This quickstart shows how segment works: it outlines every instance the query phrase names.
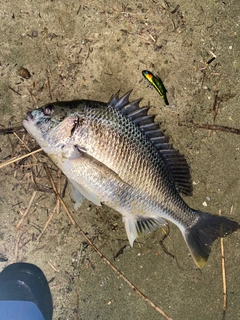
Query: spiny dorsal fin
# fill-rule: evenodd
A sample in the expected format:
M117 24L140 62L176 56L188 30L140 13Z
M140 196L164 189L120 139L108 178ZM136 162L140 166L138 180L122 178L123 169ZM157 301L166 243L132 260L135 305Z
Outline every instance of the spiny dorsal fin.
M159 124L154 123L155 115L148 115L149 107L145 107L141 108L139 106L141 99L129 102L129 97L132 91L132 90L123 95L120 99L119 96L119 91L112 97L108 103L110 106L114 107L136 124L140 129L149 139L155 147L165 160L170 170L175 181L175 184L178 191L186 195L192 195L192 189L191 176L190 172L189 167L184 156L174 149L165 136L162 131L159 130Z
M114 107L118 101L119 99L119 97L120 89L116 94L111 97L108 103L108 105L109 105Z

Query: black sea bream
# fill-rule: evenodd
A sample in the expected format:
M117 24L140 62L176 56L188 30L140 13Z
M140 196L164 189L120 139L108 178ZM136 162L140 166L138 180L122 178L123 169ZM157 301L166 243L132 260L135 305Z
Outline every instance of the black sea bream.
M154 122L154 115L148 115L148 108L139 108L139 100L129 102L130 92L119 98L118 93L107 103L88 100L80 100L51 103L27 113L27 119L23 121L24 127L35 139L45 152L67 177L70 183L72 196L76 203L75 207L80 206L82 198L86 198L99 206L103 204L112 208L122 214L128 238L131 246L138 235L150 232L160 226L167 224L167 219L179 227L197 266L202 269L210 253L212 242L219 237L227 235L239 228L239 223L224 217L215 216L192 209L184 202L179 193L190 195L192 191L190 172L184 157L178 151L174 150L159 128L158 124Z

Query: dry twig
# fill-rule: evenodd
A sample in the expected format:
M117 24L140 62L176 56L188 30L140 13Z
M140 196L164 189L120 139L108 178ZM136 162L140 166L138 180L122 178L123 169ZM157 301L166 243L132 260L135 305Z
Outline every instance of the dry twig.
M38 243L40 239L47 228L53 216L56 211L56 205L53 210L49 216L47 222L46 222L44 227L40 234L39 235L37 239L37 241Z
M224 240L221 236L220 240L221 252L221 258L222 274L223 292L223 312L222 319L224 320L227 308L227 292L226 277L225 262L224 245ZM219 215L221 215L221 210L219 210Z
M232 133L240 135L240 129L233 128L225 126L214 125L200 124L195 124L194 122L193 126L197 128L200 128L210 130L221 131L225 132Z
M59 270L55 268L55 266L49 261L47 261L48 263L52 268L55 272L59 272Z
M17 131L19 131L24 132L25 130L23 126L22 125L20 126L9 128L1 128L0 131L0 135L3 135L12 134Z
M59 168L57 175L57 190L58 194L61 194L61 171ZM61 200L57 199L56 210L57 208L57 215L60 211L60 201Z
M16 236L15 252L15 260L17 260L19 248L19 243L21 238L23 234L22 232L20 233L19 231Z
M0 169L6 166L16 162L30 156L39 152L43 150L41 148L36 150L35 150L29 153L19 157L14 157L11 159L0 164Z
M223 131L223 132L232 133L240 135L240 129L225 126L215 125L211 125L199 123L195 123L192 121L191 120L189 124L185 124L179 123L179 126L184 126L196 128L200 128L208 130Z
M50 76L50 71L48 68L46 71L47 80L47 84L49 93L49 98L52 100L51 88L50 83L50 78L49 74Z
M22 223L24 219L27 215L29 211L31 206L32 206L33 201L37 192L38 191L34 191L30 200L27 208L21 218L16 227L16 229L19 229L20 228Z
M14 137L18 137L17 138L25 147L30 153L31 151L27 145L19 136L16 132L14 132L12 133L16 136ZM36 162L38 161L36 157L33 155L33 159L34 158Z
M58 192L53 180L50 172L48 167L47 166L45 162L44 164L44 168L47 174L49 180L56 195L60 201L68 216L71 222L75 227L76 225L76 223L70 212L66 206L64 202L61 197L61 196Z

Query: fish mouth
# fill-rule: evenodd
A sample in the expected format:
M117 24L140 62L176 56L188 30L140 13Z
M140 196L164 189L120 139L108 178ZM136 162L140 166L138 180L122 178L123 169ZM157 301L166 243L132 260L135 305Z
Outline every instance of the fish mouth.
M30 111L29 110L26 114L26 118L24 120L25 123L29 122L34 120L34 117Z
M34 118L31 112L29 110L26 115L26 119L25 120L27 121L35 119Z
M24 127L30 123L30 122L34 120L34 117L30 111L29 110L26 114L26 117L23 121L23 125Z

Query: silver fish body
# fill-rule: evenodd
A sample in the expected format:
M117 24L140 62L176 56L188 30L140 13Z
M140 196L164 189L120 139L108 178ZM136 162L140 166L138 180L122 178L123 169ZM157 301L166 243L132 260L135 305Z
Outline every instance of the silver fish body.
M166 225L168 220L177 225L182 233L194 260L198 267L203 267L210 253L211 245L214 240L238 229L238 223L229 219L212 215L191 209L183 200L179 193L190 195L192 191L190 172L185 158L172 148L154 120L154 116L148 114L148 108L139 108L140 99L129 103L130 92L119 99L117 93L108 103L86 100L79 100L67 102L58 102L46 105L40 109L27 113L27 119L23 121L24 128L32 135L47 154L69 179L72 197L76 203L75 207L79 206L82 199L86 198L97 205L105 204L122 214L129 241L132 246L137 236L149 232L162 225Z

